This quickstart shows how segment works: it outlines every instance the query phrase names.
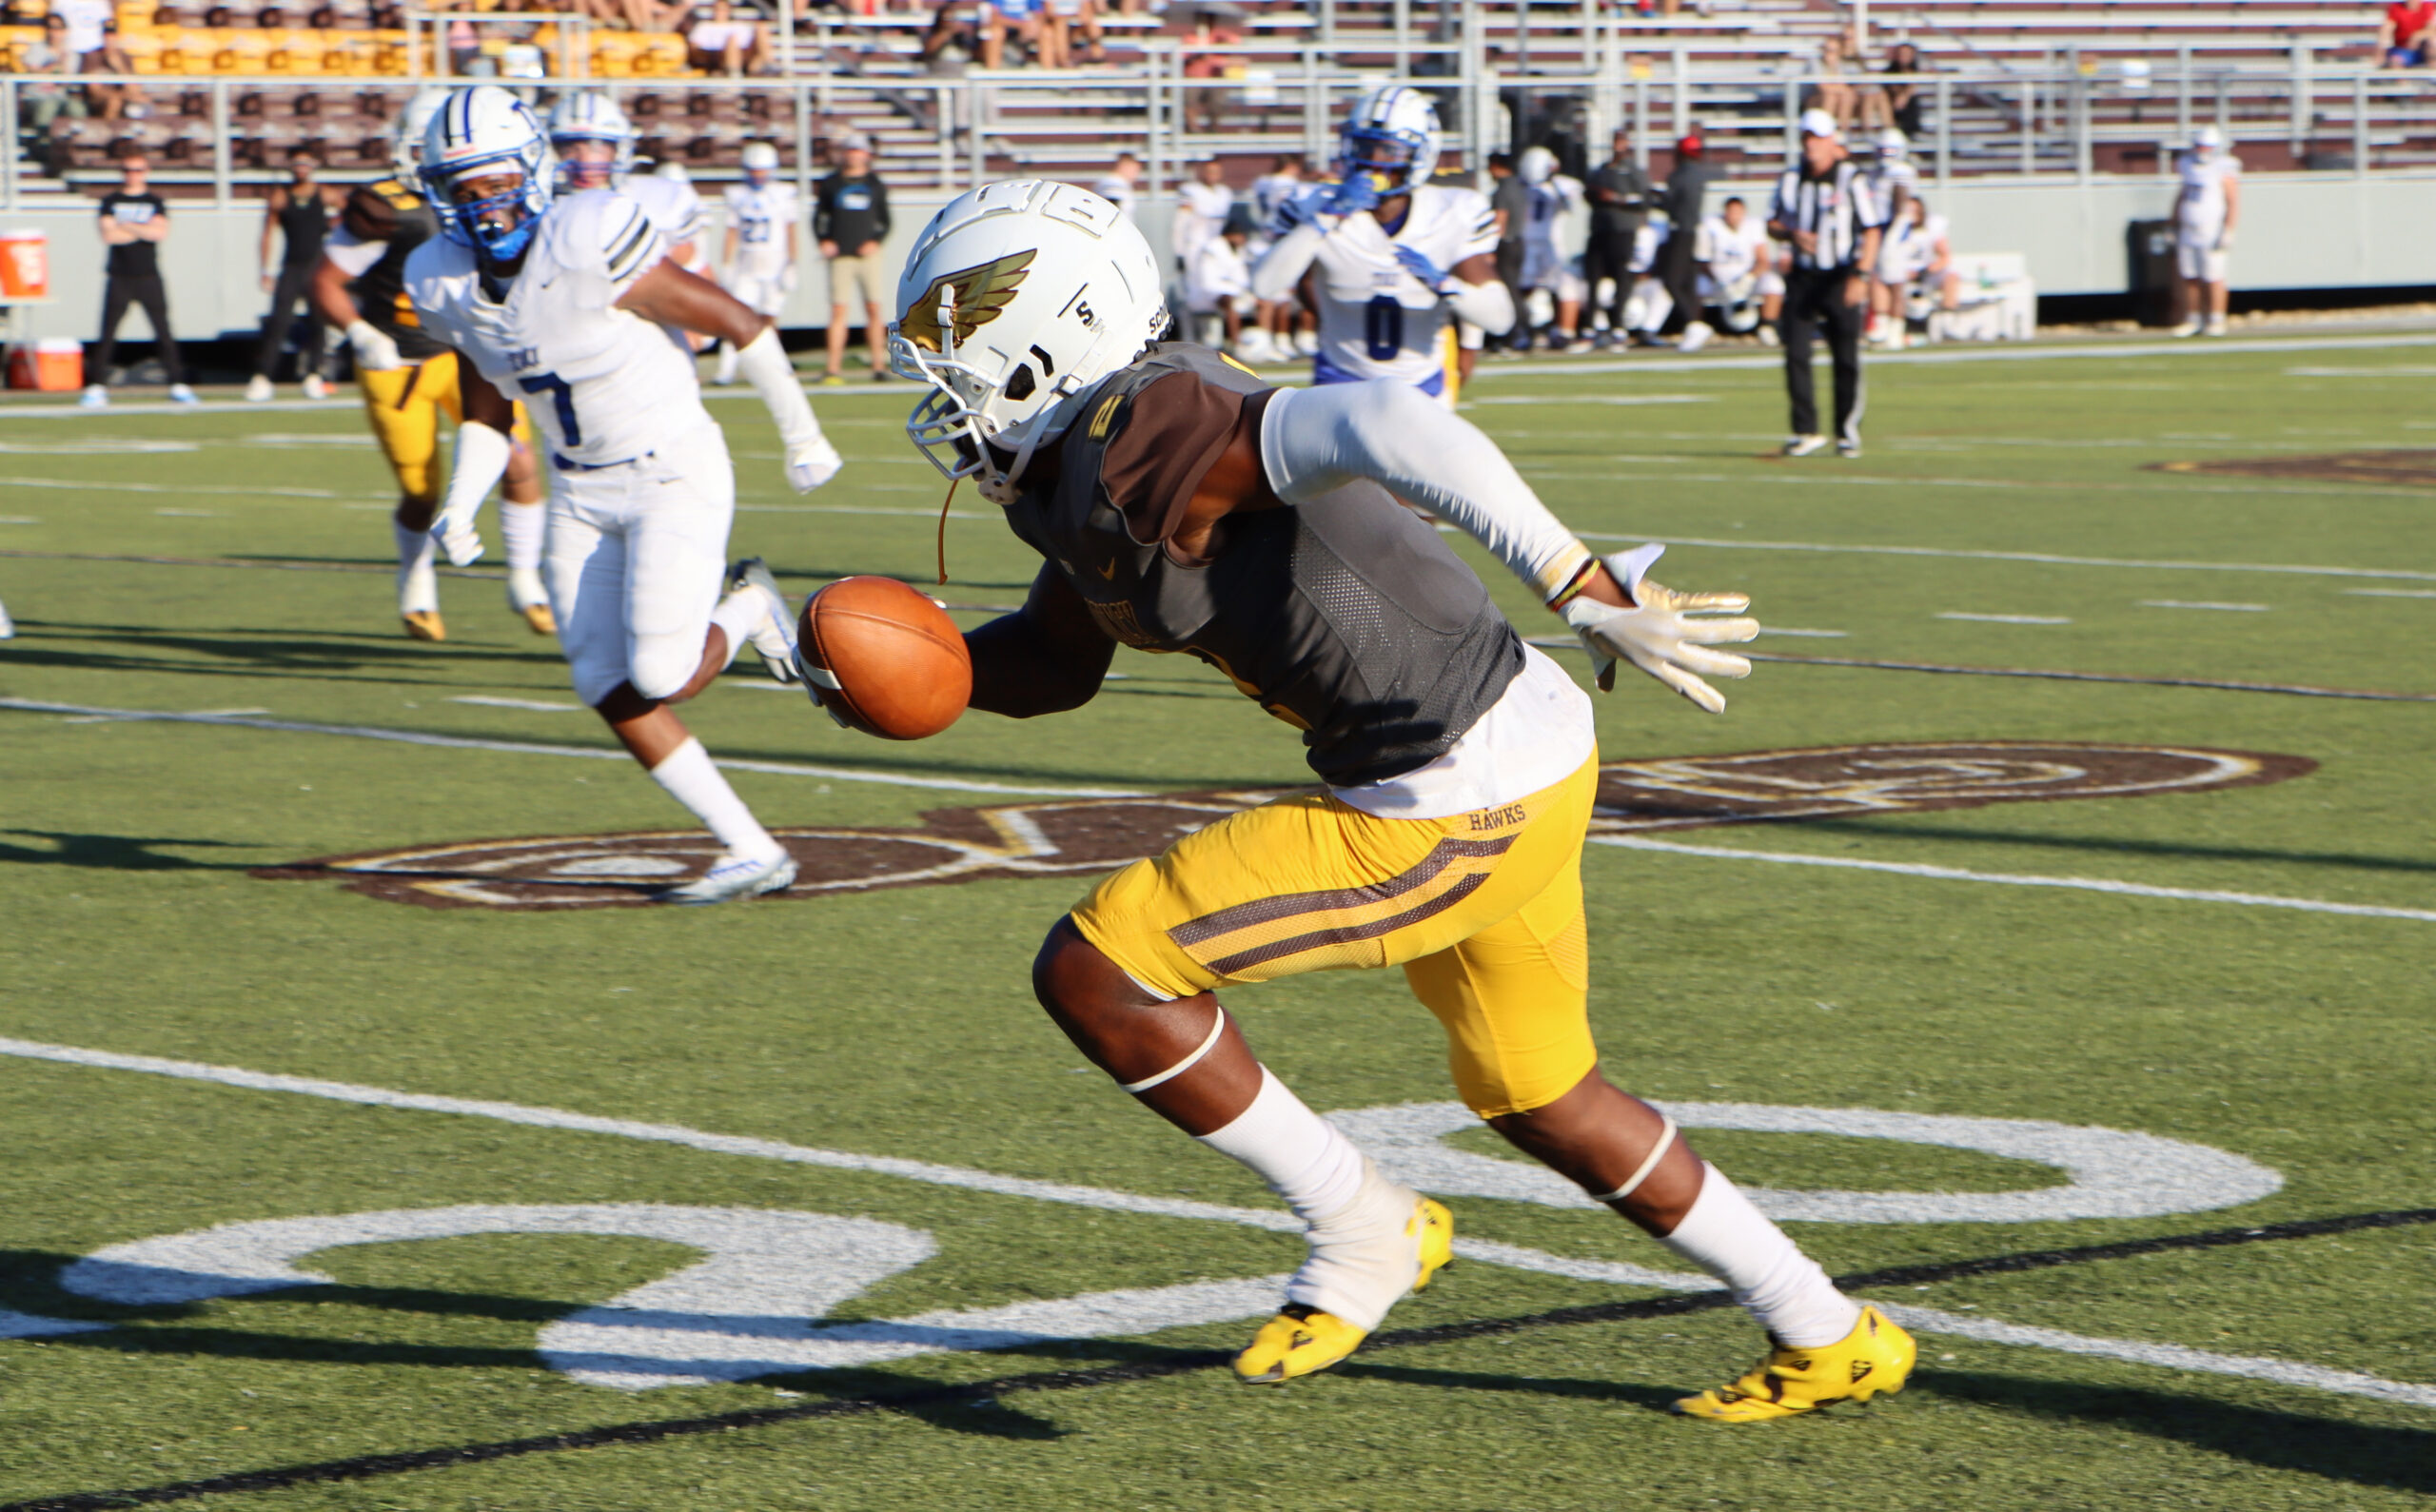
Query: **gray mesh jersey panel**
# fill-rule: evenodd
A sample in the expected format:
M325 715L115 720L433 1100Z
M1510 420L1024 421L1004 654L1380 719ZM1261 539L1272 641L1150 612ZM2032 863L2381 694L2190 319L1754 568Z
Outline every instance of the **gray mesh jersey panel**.
M1007 516L1015 532L1049 560L1114 638L1143 650L1189 653L1217 667L1271 713L1303 730L1309 766L1332 786L1352 786L1400 776L1438 758L1493 705L1523 665L1522 644L1474 575L1431 528L1374 483L1350 484L1310 503L1229 517L1220 523L1206 565L1179 566L1159 544L1133 540L1121 510L1137 502L1142 519L1163 518L1168 501L1112 501L1101 472L1108 441L1121 433L1134 395L1158 380L1182 371L1233 393L1251 394L1271 386L1194 344L1166 343L1092 391L1065 441L1058 480L1047 488L1027 487Z

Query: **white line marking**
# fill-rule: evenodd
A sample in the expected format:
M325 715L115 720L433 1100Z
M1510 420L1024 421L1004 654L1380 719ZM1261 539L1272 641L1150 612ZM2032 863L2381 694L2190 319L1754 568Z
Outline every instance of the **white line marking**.
M76 403L0 403L0 419L50 420L104 420L116 416L186 416L207 415L222 419L233 414L334 411L357 411L362 402L354 396L341 399L306 400L282 400L236 404L215 399L199 405L165 402L138 403L114 402L106 407L88 410Z
M106 1330L112 1325L108 1324L53 1319L0 1308L0 1340L38 1338Z
M2069 618L2018 615L1967 613L1963 612L1941 612L1935 617L1940 619L2023 625L2065 625L2073 622Z
M1761 626L1760 635L1799 638L1846 638L1848 633L1837 630L1794 628L1775 626Z
M1279 1232L1299 1231L1292 1215L998 1176L968 1168L849 1153L518 1105L430 1096L182 1061L0 1038L0 1054L320 1097L337 1101L485 1117L523 1125L604 1133L708 1150L891 1175L940 1185L1113 1210L1220 1221ZM1256 1301L1246 1288L1273 1286L1277 1278L1265 1277L932 1314L887 1323L843 1325L831 1338L877 1345L935 1341L941 1348L1014 1346L1019 1336L962 1344L956 1336L1030 1329L1051 1338L1150 1331L1171 1302L1189 1301L1200 1312L1180 1322L1215 1322L1265 1313L1275 1291L1264 1289ZM2422 1405L2436 1405L2436 1387L2257 1357L2221 1356L2181 1346L2093 1338L1896 1305L1879 1305L1896 1323L1928 1331L2276 1383ZM1626 1264L1567 1258L1491 1241L1457 1240L1456 1253L1464 1258L1571 1278L1679 1291L1716 1290L1720 1284L1705 1276L1659 1271ZM0 1337L10 1324L22 1328L14 1337L92 1331L104 1325L0 1313ZM1047 1331L1074 1325L1075 1310L1102 1315L1107 1323L1083 1335ZM929 1341L904 1339L903 1329L941 1329Z
M2234 353L2394 348L2436 344L2436 335L2394 334L2352 337L2219 339L2203 346L2194 343L2171 344L2132 342L2108 344L1958 346L1873 355L1870 364L1916 365L2063 360L2111 361L2127 358L2203 358ZM1483 363L1471 383L1510 378L1558 378L1622 373L1662 376L1671 383L1704 372L1731 370L1775 370L1784 365L1781 355L1650 358L1627 361L1563 362L1525 364Z
M116 455L129 453L185 453L198 451L201 445L196 442L138 439L130 437L114 437L70 442L0 442L0 454L60 456Z
M1693 403L1713 402L1717 396L1701 394L1640 394L1636 395L1513 395L1484 396L1467 403L1490 405L1541 404L1563 403L1583 403L1628 406Z
M543 712L584 712L584 707L580 704L488 696L460 696L451 697L447 701L460 704Z
M2321 377L2375 377L2379 378L2436 376L2436 365L2415 364L2396 364L2383 367L2350 366L2291 366L2285 369L2286 376Z
M1881 1311L1901 1326L1934 1333L2209 1374L2251 1379L2426 1407L2436 1407L2436 1385L2390 1381L2371 1375L2264 1357L2223 1355L2174 1345L2081 1336L2057 1330L1900 1305L1876 1303Z
M2168 600L2140 600L2141 606L2173 609L2230 612L2269 612L2270 606L2263 604L2228 602Z
M624 750L477 738L369 726L325 724L209 713L179 713L106 708L0 697L0 709L34 713L94 716L122 720L220 725L276 732L334 736L425 746L617 761L632 759ZM1016 785L792 763L724 759L717 763L729 770L953 791L1029 795L1092 797L1136 797L1149 795L1136 790Z
M0 524L29 525L40 523L39 520L34 517L6 516L0 518Z
M2380 589L2376 588L2362 588L2338 590L2348 596L2356 596L2405 599L2436 599L2436 590Z
M0 486L148 494L190 495L199 494L290 498L322 500L360 498L362 490L344 492L323 489L255 485L161 484L125 481L106 481L21 477L0 477Z
M1868 545L1699 539L1659 533L1614 534L1583 532L1581 540L1639 542L1662 540L1671 544L1726 549L1914 557L2152 570L2188 570L2402 579L2436 582L2436 572L2305 565L2106 559L2042 553L1968 550L1893 545Z
M1688 845L1630 835L1591 835L1591 843L1693 856L1867 871L1935 879L2075 890L2154 898L2274 908L2334 914L2436 922L2436 910L2355 904L2224 891L2169 888L2111 879L1988 873L1928 865Z
M155 516L187 518L218 518L218 513L214 511L185 509L164 507L154 510Z
M113 715L93 715L67 717L60 722L67 724L84 724L124 722L121 717ZM250 707L203 711L194 713L217 716L266 716L270 711L265 708Z

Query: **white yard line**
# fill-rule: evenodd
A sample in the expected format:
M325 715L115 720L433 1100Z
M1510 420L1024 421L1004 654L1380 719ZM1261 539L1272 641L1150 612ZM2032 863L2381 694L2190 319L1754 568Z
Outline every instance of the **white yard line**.
M1629 542L1664 541L1670 544L1723 549L2010 561L2039 564L2168 571L2204 571L2436 581L2436 572L2337 566L2098 558L2045 553L1958 549L1898 545L1881 545L1689 538L1660 532L1623 534L1582 532L1583 540Z
M1941 612L1935 617L1940 619L2021 625L2066 625L2073 622L2069 618L2022 615L1968 613L1964 612Z
M1284 1233L1299 1232L1302 1225L1290 1214L998 1175L974 1168L828 1149L527 1105L438 1096L172 1059L0 1037L0 1055L153 1075L368 1106L462 1115L907 1179L938 1186L1106 1210L1217 1222ZM1022 1338L987 1337L1004 1330L1035 1338L1098 1337L1261 1315L1277 1278L1265 1277L936 1314L859 1326L855 1341L894 1344L890 1356L943 1349L1009 1347ZM2085 1336L1902 1305L1878 1304L1897 1324L1922 1331L2208 1374L2243 1378L2422 1406L2436 1406L2436 1387L2264 1357L2220 1355L2178 1345ZM1588 1281L1684 1292L1719 1289L1707 1276L1655 1270L1624 1263L1575 1259L1492 1241L1458 1240L1455 1252L1467 1260ZM110 1326L0 1312L0 1338L31 1338L91 1331ZM917 1325L929 1337L901 1338Z
M2231 353L2396 348L2436 345L2436 333L2393 333L2349 337L2292 338L2218 338L2205 342L2122 342L2110 344L1953 345L1931 349L1871 355L1868 365L1932 365L2076 360L2109 361L2129 358L2204 358ZM1762 354L1687 358L1674 352L1623 361L1483 363L1466 387L1503 378L1565 378L1634 372L1675 381L1698 373L1733 370L1775 370L1784 365L1780 351Z
M449 702L467 705L540 712L586 712L581 704L489 696L458 696L448 698Z
M478 738L370 726L327 724L211 713L178 713L97 707L0 697L0 710L94 717L114 720L219 725L275 732L344 736L424 746L617 761L632 760L624 750ZM720 759L717 764L729 770L950 791L1005 795L1085 797L1132 797L1148 795L1137 790L1021 785L794 763Z
M2359 588L2339 590L2346 596L2355 596L2404 599L2436 599L2436 590L2420 590Z
M2214 890L2171 888L2110 879L1991 873L1932 865L1682 844L1632 835L1592 835L1589 842L1616 847L1706 858L1864 871L1931 879L2073 890L2152 898L2280 909L2352 916L2436 922L2436 910L2348 903Z
M2271 606L2263 604L2228 602L2168 600L2140 600L2141 606L2171 609L2249 613L2269 612Z

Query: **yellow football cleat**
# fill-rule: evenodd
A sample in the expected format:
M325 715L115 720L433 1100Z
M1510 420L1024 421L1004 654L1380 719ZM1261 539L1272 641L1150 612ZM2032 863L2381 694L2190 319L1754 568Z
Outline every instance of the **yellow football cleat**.
M547 603L535 603L522 606L519 611L534 635L546 637L557 635L557 625L553 612Z
M402 619L407 635L412 639L436 642L444 640L446 634L443 620L437 610L403 612Z
M1738 1423L1790 1417L1842 1401L1864 1402L1881 1392L1900 1392L1917 1358L1915 1340L1873 1306L1865 1306L1853 1332L1837 1345L1809 1349L1777 1348L1748 1373L1729 1384L1679 1400L1671 1405L1675 1413L1714 1422Z
M1279 1384L1330 1368L1351 1355L1370 1332L1329 1313L1291 1303L1261 1328L1249 1345L1234 1361L1233 1369L1242 1384ZM1452 1218L1447 1208L1425 1197L1418 1202L1405 1234L1418 1239L1420 1267L1409 1290L1423 1290L1439 1271L1452 1262Z

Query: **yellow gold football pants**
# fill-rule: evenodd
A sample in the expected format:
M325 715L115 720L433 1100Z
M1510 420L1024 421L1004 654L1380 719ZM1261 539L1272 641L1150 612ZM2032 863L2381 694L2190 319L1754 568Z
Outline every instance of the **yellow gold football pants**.
M1178 997L1314 971L1402 965L1412 989L1446 1030L1451 1075L1464 1102L1484 1119L1552 1103L1595 1068L1596 1052L1586 1021L1587 937L1579 871L1599 771L1595 756L1571 776L1518 802L1442 819L1378 818L1325 794L1297 795L1225 817L1105 879L1071 914L1082 934L1145 987Z
M462 414L457 353L447 350L422 362L384 371L357 371L368 422L405 496L424 504L438 501L445 481L440 462L439 420L444 413L452 422L462 423ZM514 436L521 442L529 438L521 403L515 405Z

